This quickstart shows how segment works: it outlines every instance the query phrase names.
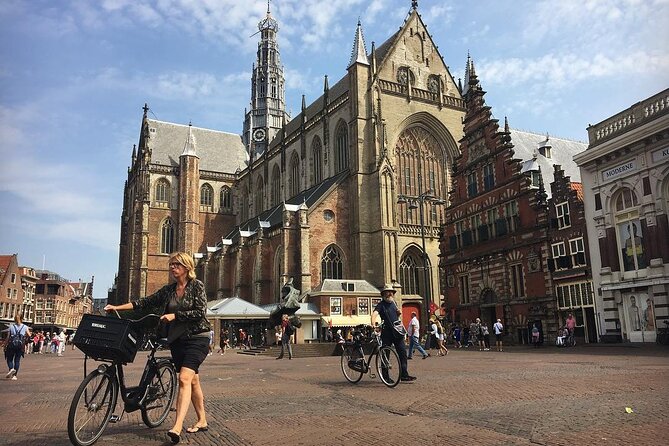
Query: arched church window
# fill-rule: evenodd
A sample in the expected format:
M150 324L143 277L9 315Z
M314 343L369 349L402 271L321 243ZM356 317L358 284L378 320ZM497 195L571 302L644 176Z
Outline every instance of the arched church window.
M281 178L280 171L279 167L275 165L273 170L271 184L271 193L272 207L280 203L281 189Z
M290 165L289 186L289 193L290 197L296 196L300 191L299 173L300 171L299 158L297 154L298 153L294 153L291 159Z
M164 206L168 206L171 198L171 190L169 180L162 178L157 181L155 189L155 203Z
M397 82L403 85L407 85L410 80L412 86L415 85L415 76L409 67L404 66L397 69Z
M248 189L245 185L241 190L240 199L240 223L244 222L248 219L249 211L249 204Z
M341 252L336 245L329 245L324 251L321 261L321 280L330 279L343 279L343 257Z
M312 143L313 177L314 184L317 184L321 182L323 178L322 171L322 148L320 140L318 137L315 137Z
M335 174L340 172L348 168L349 160L348 153L348 137L346 124L342 121L338 126L335 135Z
M417 260L416 256L412 253L405 253L400 262L400 283L402 286L403 294L408 295L417 295L421 294L419 275L419 264L423 263Z
M223 186L220 191L220 206L222 211L232 211L232 204L231 189L227 186Z
M174 250L174 229L172 221L169 217L163 223L161 227L161 238L160 236L161 244L161 254L171 254Z
M644 240L645 235L639 213L638 200L634 191L628 188L622 188L614 197L615 208L614 215L618 237L619 255L622 268L625 271L632 271L647 268L647 259L646 252L647 246Z
M200 206L213 207L213 188L207 182L201 186L200 193Z
M264 181L262 176L258 176L256 184L255 197L255 204L254 202L255 214L257 215L264 211L264 205L263 201L264 191Z

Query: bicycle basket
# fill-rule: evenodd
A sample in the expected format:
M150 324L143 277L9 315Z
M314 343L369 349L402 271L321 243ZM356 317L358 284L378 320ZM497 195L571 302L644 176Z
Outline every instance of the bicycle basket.
M98 360L108 360L129 363L133 362L142 340L142 331L128 320L89 314L84 314L73 339L73 344L89 357Z

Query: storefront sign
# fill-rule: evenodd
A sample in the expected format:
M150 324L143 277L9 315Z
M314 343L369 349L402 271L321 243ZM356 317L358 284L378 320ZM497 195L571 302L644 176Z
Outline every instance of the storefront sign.
M653 162L659 162L664 160L669 159L669 147L668 147L656 151L652 153L652 156Z
M621 175L623 175L636 169L636 160L631 160L631 161L608 170L602 172L603 180L605 182Z

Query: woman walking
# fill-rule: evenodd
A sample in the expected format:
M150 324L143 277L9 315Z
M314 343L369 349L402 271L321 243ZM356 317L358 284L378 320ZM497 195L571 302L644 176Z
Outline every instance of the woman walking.
M435 319L434 323L436 326L436 332L437 332L436 336L438 348L439 349L438 356L444 356L448 354L448 350L445 345L444 338L445 340L444 330L443 326L438 319Z
M177 402L175 423L167 434L172 443L180 443L184 420L191 402L197 415L197 422L185 430L189 433L209 430L204 405L204 399L199 377L199 368L209 352L209 333L212 327L206 317L207 301L204 284L196 278L194 260L188 253L179 252L170 256L169 267L175 282L165 286L152 295L134 302L118 305L106 305L105 311L123 310L144 310L151 307L163 308L162 322L168 323L168 337L172 358L179 376L179 390Z
M22 316L18 314L14 317L15 323L9 327L8 334L7 343L5 347L5 356L9 370L6 375L6 379L17 380L18 373L21 359L24 355L24 343L25 337L31 335L29 328L23 324Z

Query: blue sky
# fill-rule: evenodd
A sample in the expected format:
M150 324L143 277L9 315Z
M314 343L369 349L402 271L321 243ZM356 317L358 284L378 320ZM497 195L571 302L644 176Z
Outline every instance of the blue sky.
M266 0L25 0L0 0L0 254L18 253L20 264L41 268L45 257L45 267L71 280L95 278L95 297L104 297L116 273L123 190L133 145L138 140L143 104L148 103L155 119L239 133L250 94L250 75L258 36L251 37L266 9ZM586 128L666 88L669 69L669 0L477 0L420 0L419 10L454 77L462 77L468 50L475 61L478 74L496 118L508 117L512 127L586 141ZM304 93L308 103L321 94L324 74L329 75L331 85L345 74L357 20L361 20L369 51L372 40L379 45L400 27L412 3L408 0L273 0L271 9L280 26L279 43L286 76L288 108L297 114Z

